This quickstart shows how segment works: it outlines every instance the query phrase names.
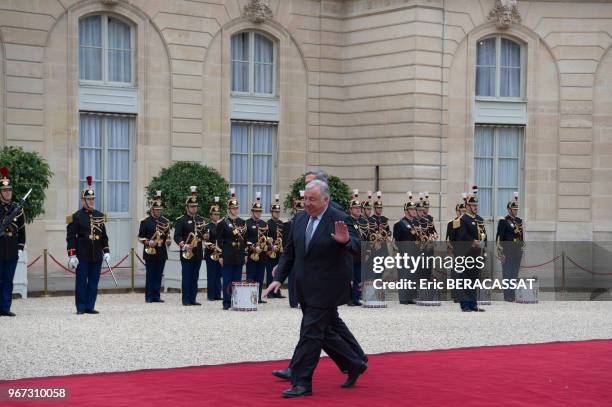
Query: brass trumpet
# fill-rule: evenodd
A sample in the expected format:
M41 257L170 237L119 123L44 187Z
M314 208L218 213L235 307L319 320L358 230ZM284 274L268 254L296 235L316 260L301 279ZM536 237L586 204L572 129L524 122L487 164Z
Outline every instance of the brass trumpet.
M278 227L277 228L276 233L276 237L272 243L272 247L266 252L269 258L275 259L277 257L277 253L282 253L283 249L283 245L282 234ZM273 251L273 246L277 246L277 251Z
M193 257L193 251L194 247L198 244L198 238L196 233L192 232L188 235L186 242L186 245L188 245L189 249L184 250L182 254L183 258L189 260Z
M260 257L260 253L256 252L254 248L259 247L263 253L264 252L267 251L267 240L265 235L263 234L258 230L258 234L259 234L258 240L255 245L251 244L251 248L252 252L251 251L250 257L252 261L258 261Z
M268 239L266 235L268 231L268 226L267 226L257 228L258 235L257 242L254 244L250 242L250 248L249 248L251 252L250 257L252 261L258 261L260 257L260 253L255 252L257 247L261 248L261 252L268 252Z
M155 255L157 252L156 248L157 247L159 247L163 244L163 240L161 236L160 230L156 230L155 234L153 236L150 240L156 242L156 247L153 247L152 247L148 245L145 247L145 252L149 255Z
M204 244L207 250L208 250L212 251L211 258L211 259L215 261L219 261L220 255L222 253L222 249L214 242L209 241L209 235L207 232L204 236Z

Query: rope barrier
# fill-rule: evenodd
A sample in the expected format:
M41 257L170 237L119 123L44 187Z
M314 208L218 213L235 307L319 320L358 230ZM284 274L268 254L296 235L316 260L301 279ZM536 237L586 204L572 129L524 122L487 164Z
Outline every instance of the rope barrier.
M113 271L122 263L129 257L129 254L128 254L117 263L109 269L108 269L100 274L103 275L104 275L108 273L112 270Z
M596 272L589 270L578 264L570 257L568 256L566 256L567 260L573 264L573 265L582 270L588 273L595 275L612 275L612 273L606 273Z
M51 254L49 252L49 257L63 270L72 274L76 274L76 272L69 269L64 266Z
M555 261L561 257L561 255L558 255L550 260L540 264L535 265L521 266L519 267L522 268L535 268L540 267L546 265Z
M27 268L29 268L35 264L42 256L43 255L39 255L37 258L27 265Z
M135 253L136 258L139 260L142 265L146 267L146 265L144 261L138 254L139 253Z
M57 260L53 255L49 253L49 257L63 270L72 274L77 274L72 270L66 267ZM128 254L117 263L109 269L108 269L99 275L103 275L109 273L112 268L113 271L130 256Z

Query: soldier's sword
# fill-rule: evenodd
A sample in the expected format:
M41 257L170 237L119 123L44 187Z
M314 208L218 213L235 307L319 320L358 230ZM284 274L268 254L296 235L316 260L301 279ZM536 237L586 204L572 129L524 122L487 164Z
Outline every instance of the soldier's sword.
M116 286L117 288L118 286L118 284L116 278L112 269L109 263L108 264L108 260L105 260L107 266L113 279Z

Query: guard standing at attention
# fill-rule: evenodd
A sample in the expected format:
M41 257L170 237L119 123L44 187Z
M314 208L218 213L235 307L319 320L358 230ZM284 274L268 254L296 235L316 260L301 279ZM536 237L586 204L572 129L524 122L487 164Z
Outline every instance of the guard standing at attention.
M466 213L461 216L460 221L460 225L456 241L461 246L458 255L473 259L468 268L467 259L465 269L461 277L472 282L479 278L480 270L477 265L476 259L481 256L486 259L486 252L485 252L487 237L483 218L478 213L479 202L478 199L478 190L477 186L472 186L472 193L466 198ZM477 294L475 289L464 289L462 292L462 297L460 302L461 310L465 312L484 312L485 310L479 307L477 301Z
M412 191L407 191L408 199L404 206L404 217L394 224L393 231L393 238L397 245L399 253L405 253L409 256L415 256L419 254L417 249L418 235L417 205L413 200ZM408 305L417 303L415 301L417 294L416 286L417 280L417 270L408 270L405 268L398 269L398 279L405 279L415 285L413 289L407 288L398 290L398 295L400 304Z
M204 237L205 250L204 254L207 270L207 300L212 301L221 300L221 266L219 262L221 250L217 245L216 238L216 233L217 225L220 220L220 213L219 196L214 196L214 202L209 211L210 222L205 226Z
M92 186L93 180L91 176L86 176L87 186L82 192L82 208L66 217L67 229L67 248L69 259L69 267L76 269L75 290L75 299L77 314L99 314L95 307L99 280L103 261L108 262L110 258L108 237L105 226L106 216L101 212L95 209L95 192Z
M267 258L266 267L266 286L270 284L273 280L272 270L278 263L283 251L283 242L285 236L283 232L284 228L284 223L280 218L280 214L281 208L279 194L275 194L275 201L270 206L271 217L268 221L268 236L269 250L266 257ZM279 288L278 292L274 292L269 295L268 298L285 298Z
M518 277L523 251L524 244L523 229L523 220L517 216L519 208L518 200L519 196L518 192L514 192L514 199L507 203L507 207L508 215L500 219L498 223L496 238L497 252L502 264L502 274L504 279L517 279ZM504 292L504 300L510 302L515 301L515 290L507 289Z
M182 304L185 306L198 306L202 304L196 301L198 288L199 273L203 257L203 231L205 224L204 219L197 214L198 210L198 195L196 186L190 186L191 193L186 199L185 205L186 209L186 213L177 219L175 227L174 240L180 249L180 257L182 273Z
M265 267L267 259L268 243L268 226L266 222L261 219L262 213L261 193L256 191L256 200L251 207L251 217L245 221L247 229L246 234L248 256L246 264L246 274L247 280L253 281L258 283L258 304L266 303L261 297L265 272Z
M244 220L238 216L239 205L234 188L230 188L231 196L228 202L228 216L221 220L217 225L217 245L221 248L220 259L220 264L222 268L223 286L223 310L229 310L231 305L231 292L232 282L241 281L242 277L242 270L245 262L246 252L246 224Z
M0 172L3 176L0 180L0 218L3 225L7 222L4 232L0 238L0 316L4 316L15 317L14 313L10 311L12 302L13 286L13 282L18 259L22 256L26 241L25 218L23 208L18 212L17 216L13 216L10 220L5 218L18 211L18 203L12 202L13 190L8 177L10 171L5 167L1 167Z
M145 262L146 273L145 292L145 303L160 303L164 302L160 297L162 277L166 261L168 257L167 252L167 248L171 243L170 231L171 225L170 221L162 215L163 207L162 196L162 192L158 190L151 202L150 209L148 215L141 220L139 230L138 239L143 245L143 258Z

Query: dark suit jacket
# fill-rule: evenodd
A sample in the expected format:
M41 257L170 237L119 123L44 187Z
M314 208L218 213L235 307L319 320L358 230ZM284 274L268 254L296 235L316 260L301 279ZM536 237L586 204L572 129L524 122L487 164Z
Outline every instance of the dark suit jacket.
M279 261L275 281L283 282L290 272L294 273L296 294L299 302L311 307L328 308L346 304L350 298L350 285L352 273L351 264L351 254L359 253L360 247L359 234L350 216L328 206L312 237L308 248L305 247L305 232L310 217L305 211L300 213L293 219L291 229L285 243L284 251ZM341 220L347 224L350 238L346 245L342 245L333 240L331 236L335 229L335 222Z

